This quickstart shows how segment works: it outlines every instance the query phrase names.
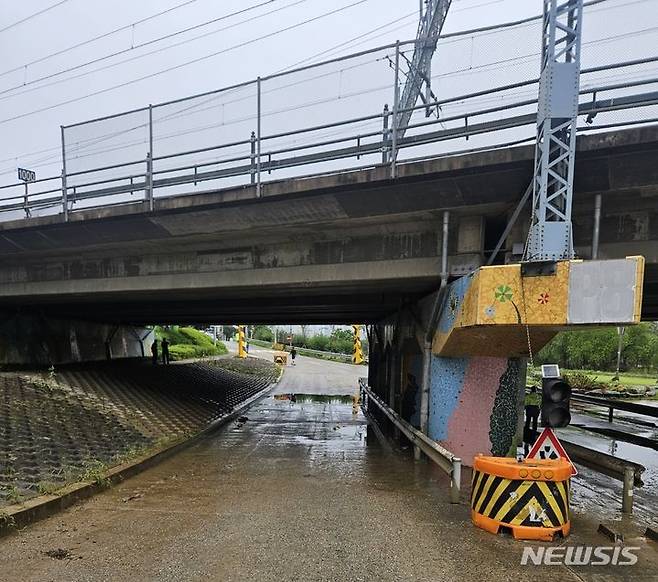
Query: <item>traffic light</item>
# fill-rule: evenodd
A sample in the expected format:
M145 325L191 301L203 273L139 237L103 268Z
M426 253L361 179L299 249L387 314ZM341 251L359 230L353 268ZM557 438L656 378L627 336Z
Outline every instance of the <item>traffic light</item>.
M546 427L556 428L560 428L568 426L571 420L570 409L571 386L560 377L542 377L542 395L541 418L542 425Z

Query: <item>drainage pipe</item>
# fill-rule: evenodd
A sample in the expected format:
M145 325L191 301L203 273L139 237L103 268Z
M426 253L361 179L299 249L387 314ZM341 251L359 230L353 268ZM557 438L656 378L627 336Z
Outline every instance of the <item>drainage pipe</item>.
M431 348L434 335L443 303L448 279L448 245L449 223L449 211L445 210L443 214L442 243L441 254L441 276L440 287L435 300L430 317L429 325L426 327L423 345L423 365L421 389L420 414L420 429L423 434L428 435L429 405L429 397L431 378ZM421 448L415 444L414 449L414 455L416 459L420 459L421 453Z
M593 232L592 253L591 258L594 260L598 259L599 243L600 229L601 211L602 201L601 194L597 194L595 197L594 222Z

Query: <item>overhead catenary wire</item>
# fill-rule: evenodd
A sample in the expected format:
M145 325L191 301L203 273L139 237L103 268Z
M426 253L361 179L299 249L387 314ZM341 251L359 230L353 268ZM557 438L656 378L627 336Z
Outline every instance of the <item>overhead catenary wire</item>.
M446 36L449 37L462 36L468 34L472 34L476 31L482 31L486 29L475 29L468 31L461 31L458 33L453 33ZM33 152L34 155L44 152L52 151L54 152L59 150L59 147L53 147L46 150L41 150L38 152ZM620 5L618 4L614 7L621 6L625 6L629 4L637 4L647 0L636 0L633 2L629 2ZM512 23L504 23L497 28L502 28L519 24L519 21ZM587 6L599 4L607 0L597 0L593 2L586 2ZM22 157L33 154L22 154L22 156L15 156L7 159L3 161L15 160L19 157ZM530 19L525 19L529 21L536 20L540 17L533 17ZM487 32L493 27L486 27Z
M13 72L23 70L28 67L45 61L100 40L107 38L119 32L131 29L139 25L181 8L199 1L200 0L186 0L181 3L151 15L114 29L91 38L77 43L22 64L7 70L0 72L0 77L4 76Z
M181 132L176 132L166 135L161 135L158 139L167 139L178 136L205 130L220 126L226 126L246 120L251 117L247 116L239 119L225 121L220 124L213 124L209 126L204 126L197 128L191 128ZM143 143L143 140L126 141L115 144L111 147L98 150L91 150L79 157L83 158L101 153L114 151L123 147ZM492 101L499 101L503 99L507 100L533 94L535 92L523 92L512 95L508 94L501 95L500 98L491 97L486 99L482 98L475 99L475 103L484 103ZM314 101L301 104L291 109L287 109L276 111L265 112L265 116L278 114L282 112L298 110L305 107L317 105L322 102ZM382 89L384 87L371 87L366 90L361 91L355 94L361 95ZM454 71L440 74L433 76L433 79L439 78L450 75L458 74L462 71ZM54 159L59 159L59 155L50 156L34 161L34 163L39 163ZM0 174L12 172L16 170L13 166L5 171L0 171ZM651 58L640 59L638 62L648 62L655 59L655 57ZM281 87L277 87L275 90L296 85L297 83L292 83ZM590 72L595 72L602 67L593 67ZM181 112L179 111L174 113L172 117L178 116ZM454 105L457 106L463 102L455 102ZM204 109L193 111L193 113L198 113ZM53 148L45 151L53 151L59 148ZM309 82L309 79L306 79L301 82ZM599 41L604 41L609 39L599 39ZM93 139L94 142L103 140ZM117 134L125 133L125 130ZM7 161L15 159L11 157ZM633 64L631 61L627 64ZM335 74L335 72L331 72L330 74ZM104 135L104 139L108 137ZM487 65L492 65L492 62ZM587 69L582 72L587 72ZM46 165L53 165L51 164L43 164ZM348 95L343 96L347 97Z
M192 128L182 132L175 132L168 135L161 136L160 139L167 139L170 137L175 137L189 133L193 133L197 130L203 130L210 129L217 126L224 126L250 119L254 116L244 117L224 122L210 126L205 125L198 128ZM299 110L305 107L314 106L326 101L316 101L299 104L291 108L285 108L281 110L265 112L264 116L276 115L281 113ZM112 148L92 151L79 157L87 157L90 155L111 151L117 149L121 149L121 146L142 143L142 139L136 142L121 142L121 144L113 144ZM352 93L351 95L346 94L345 97L360 95L365 93L379 90L384 87L370 87L361 91ZM636 62L644 62L652 59L641 59L638 61L632 61L625 63L619 63L619 65L626 64L632 65ZM476 99L476 103L484 103L492 99ZM509 99L515 96L506 95L502 95L501 98ZM453 99L455 106L461 104L461 101ZM591 73L598 70L602 67L592 67ZM583 73L588 72L585 69ZM532 82L536 82L535 78ZM520 96L516 95L517 99Z
M186 61L134 79L95 91L54 104L7 118L1 119L0 124L2 124L31 116L35 114L54 109L66 105L77 102L124 87L176 70L243 47L248 45L300 27L338 13L369 1L370 0L357 0L349 4L326 12L321 14L257 37L252 38L236 44L200 57Z
M416 10L409 15L394 19L380 26L374 28L358 36L333 46L326 50L311 56L300 62L306 62L343 46L347 43L370 36L373 33L407 18L412 15L416 16ZM2 159L0 159L0 163L12 161L37 155L46 153L57 152L57 156L49 156L33 162L38 164L44 162L54 159L58 160L61 149L61 144L53 147L43 149L32 152L28 152ZM149 17L148 20L176 8L174 7L168 10ZM6 171L0 170L0 174L7 173L16 169L12 167L11 169ZM186 2L177 6L178 7L198 0L189 0ZM143 22L147 20L146 18L136 22ZM382 35L377 35L372 38L376 38ZM386 34L392 31L388 31L383 34ZM126 27L123 28L114 30L121 30ZM96 39L103 37L95 37ZM292 65L290 68L297 65Z
M171 33L104 55L40 77L15 86L3 89L0 94L4 94L60 76L138 49L155 44L164 40L202 28L264 6L280 0L266 0L255 5L235 11ZM290 4L215 30L142 54L79 74L64 79L12 94L10 97L52 86L60 83L79 78L167 50L204 38L247 23L287 8L301 4L309 0L297 0Z
M382 25L376 27L366 32L313 55L294 65L285 68L287 69L294 67L301 63L307 62L325 54L335 51L356 40L363 39L367 37L372 37L363 42L367 42L403 27L397 27L377 35L371 36L375 33L403 20L407 19L411 16L416 16L416 10L414 12L402 17L394 19ZM59 163L59 153L61 150L61 144L53 147L43 149L32 152L28 152L2 159L0 159L0 163L15 161L37 155L47 153L57 153L53 156L47 156L31 162L33 163L46 166ZM148 18L150 19L181 6L198 0L189 0L178 6L152 16ZM16 169L13 166L6 170L0 170L0 175L12 172ZM131 24L116 30L122 30L131 26ZM97 39L112 33L110 33L94 38ZM136 22L144 22L148 19L143 19ZM81 45L75 45L74 48ZM409 26L407 24L402 26Z
M501 59L473 67L472 66L436 74L432 76L432 80L444 79L464 74L468 75L473 74L486 70L499 70L501 64L508 66L518 66L519 62L527 62L539 56L535 53L529 53L509 59ZM234 99L213 104L206 107L198 107L211 102L215 96L203 103L189 106L159 119L158 122L178 119L190 115L196 115L213 109L219 105L227 105L241 101L245 97L237 95ZM297 87L301 84L314 82L324 77L333 76L345 71L369 64L364 62L334 71L327 72L266 90L263 94L268 94L293 87ZM205 124L195 129L191 128L181 132L171 133L171 137L212 129L218 127L225 127L232 124L255 118L255 113L232 120L214 124ZM334 97L327 97L299 104L291 108L285 108L275 112L266 112L263 116L284 112L295 111L305 107L312 107L334 101ZM97 138L79 142L79 144L92 145L145 126L142 124ZM342 94L341 99L367 94L388 89L388 84L368 87L359 91ZM481 99L475 101L484 102L489 100L512 99L532 92L519 93L502 95L496 98ZM619 37L611 36L583 43L583 46L593 45L608 42ZM140 140L114 144L112 150L119 145L133 145L144 142ZM107 150L100 149L95 152L101 153ZM163 135L158 138L163 140Z
M25 17L6 26L0 29L0 33L4 32L22 24L51 10L60 6L69 1L70 0L59 0L59 1Z
M7 93L12 94L0 99L5 99L20 95L52 86L64 82L77 79L85 76L91 74L111 68L182 45L195 40L226 30L225 28L214 31L177 43L127 59L88 71L82 73L62 80L37 86L23 91L11 93L28 85L34 84L39 82L83 67L141 47L146 46L177 35L215 22L229 17L270 3L277 0L266 0L266 1L256 5L219 18L210 20L200 24L154 39L133 47L119 51L82 63L61 71L56 72L22 84L0 91L0 95ZM465 35L477 32L493 31L508 27L515 26L531 22L539 19L542 15L538 15L521 20L505 23L464 31L459 31L451 34L441 35L441 39ZM605 2L610 0L591 0L584 5L591 6ZM453 11L469 10L478 6L470 6ZM6 72L19 70L28 65L23 65ZM646 0L633 0L630 4L648 1ZM264 16L260 15L242 22L248 22L254 19ZM495 3L501 0L494 0L485 4ZM185 3L176 7L172 7L169 11L186 4ZM298 0L294 5L307 0ZM136 22L142 22L148 20L147 18ZM94 38L101 38L106 35L102 35ZM150 18L155 17L163 13L159 13ZM265 15L270 14L268 11ZM81 45L79 44L71 48ZM231 28L233 25L226 28ZM95 39L90 39L90 42ZM187 0L189 2L194 0ZM114 31L111 31L108 35Z

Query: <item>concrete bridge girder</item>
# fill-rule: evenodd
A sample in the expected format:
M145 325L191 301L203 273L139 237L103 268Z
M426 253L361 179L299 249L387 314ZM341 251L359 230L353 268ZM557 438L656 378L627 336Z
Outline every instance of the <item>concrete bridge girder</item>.
M261 200L255 200L250 187L156 200L155 213L144 212L142 203L73 212L67 224L58 215L0 224L1 283L0 308L37 306L55 311L74 311L78 305L103 304L104 316L124 321L126 317L167 318L167 310L179 317L181 302L196 303L188 318L230 316L232 308L241 309L240 300L252 298L253 317L242 321L262 321L273 312L266 304L268 296L288 297L292 300L280 305L290 320L307 321L322 315L330 321L374 321L396 310L400 303L415 302L438 287L441 215L450 208L449 264L452 277L464 274L483 264L510 211L529 182L532 171L533 147L523 147L399 164L399 178L392 181L383 167L265 183ZM646 272L651 275L658 224L653 203L658 187L654 161L658 143L658 126L579 137L574 215L577 248L585 257L589 256L594 195L603 194L601 257L646 253L650 263ZM525 224L512 231L507 242L507 257L511 258L512 243L524 242ZM223 309L209 309L213 298ZM650 299L657 295L649 289L645 296ZM362 308L361 317L353 318L357 308ZM322 311L319 296L327 300Z

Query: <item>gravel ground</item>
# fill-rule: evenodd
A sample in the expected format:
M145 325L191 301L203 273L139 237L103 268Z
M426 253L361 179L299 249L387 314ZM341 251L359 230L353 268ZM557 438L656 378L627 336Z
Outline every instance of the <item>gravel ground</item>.
M278 371L268 363L246 367L228 369L203 362L199 363L154 367L149 364L117 361L112 363L67 367L45 377L26 373L7 373L0 375L0 506L14 503L41 493L50 492L63 484L102 470L157 445L197 432L214 420L230 412L233 407L269 385Z

